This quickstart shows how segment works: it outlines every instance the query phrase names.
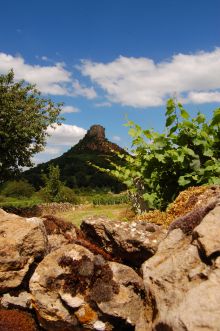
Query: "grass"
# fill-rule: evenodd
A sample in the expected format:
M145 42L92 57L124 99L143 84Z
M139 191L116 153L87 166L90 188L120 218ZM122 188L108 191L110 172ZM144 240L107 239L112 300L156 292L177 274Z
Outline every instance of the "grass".
M73 223L77 226L79 227L82 221L83 220L89 217L94 216L104 216L109 218L112 219L124 221L128 221L134 216L129 205L127 204L123 204L119 205L101 205L97 206L89 205L85 205L81 207L78 209L71 211L59 213L57 213L57 216L64 218L64 219Z

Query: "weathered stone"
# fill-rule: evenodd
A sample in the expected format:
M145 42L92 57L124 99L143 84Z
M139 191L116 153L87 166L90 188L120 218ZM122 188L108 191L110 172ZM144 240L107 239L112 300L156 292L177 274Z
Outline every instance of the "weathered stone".
M106 218L100 217L99 218L95 217L84 220L81 225L81 229L87 238L98 245L106 251L122 261L126 264L133 266L139 266L147 259L155 253L160 242L166 236L166 230L160 226L140 221L127 222L113 221Z
M10 310L0 309L0 330L3 331L12 331L16 330L17 331L37 331L39 330L33 318L29 313L22 311L14 310L16 309Z
M176 229L180 229L186 234L192 234L194 228L200 224L203 219L216 205L219 199L215 198L211 198L213 199L210 199L209 203L205 204L204 206L196 207L191 211L184 215L179 217L180 218L175 219L175 221L171 223L170 227L169 225L168 233L173 230Z
M154 318L152 322L152 330L157 331L163 330L176 331L220 331L220 293L219 289L220 279L220 271L218 261L211 266L209 260L201 258L203 252L198 250L202 247L196 242L203 238L202 248L209 253L213 253L218 245L219 239L215 239L214 228L217 232L217 225L216 220L220 210L218 206L204 218L199 226L195 228L193 236L184 234L181 229L174 229L160 244L156 254L142 265L145 288L147 296L147 302L151 303ZM207 231L214 225L213 231ZM220 231L220 221L219 223L218 231ZM211 248L211 240L213 242ZM207 243L210 239L210 244ZM204 230L206 224L206 231Z
M218 205L207 215L204 218L201 224L195 228L193 235L198 239L196 241L200 249L202 249L205 253L208 258L211 254L213 254L219 252L220 254L220 206Z
M5 307L6 308L26 308L24 309L32 308L32 298L30 293L26 292L21 292L16 296L11 295L8 293L4 294L0 300L1 306Z
M33 298L33 304L36 310L40 322L46 330L77 330L79 329L110 330L118 325L122 326L121 330L125 330L126 326L134 326L139 325L136 331L142 331L140 326L146 324L144 305L142 297L144 290L143 281L131 268L114 262L107 262L102 258L96 256L84 247L74 244L69 244L48 254L40 263L36 269L30 281L30 288ZM113 323L108 321L110 316L114 319Z
M18 287L22 282L30 267L34 261L42 259L47 253L48 249L48 245L46 233L43 223L39 218L32 218L26 219L13 214L9 214L0 209L0 292L5 293L8 289Z

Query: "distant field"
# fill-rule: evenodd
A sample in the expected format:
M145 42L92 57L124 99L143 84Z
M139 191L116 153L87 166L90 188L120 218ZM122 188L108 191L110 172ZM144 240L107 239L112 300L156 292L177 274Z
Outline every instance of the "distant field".
M59 216L73 223L77 226L80 226L82 220L92 216L104 216L113 219L124 221L129 221L134 215L129 205L127 204L122 204L118 205L98 205L100 206L87 205L83 206L79 209L72 211L57 213L57 216Z

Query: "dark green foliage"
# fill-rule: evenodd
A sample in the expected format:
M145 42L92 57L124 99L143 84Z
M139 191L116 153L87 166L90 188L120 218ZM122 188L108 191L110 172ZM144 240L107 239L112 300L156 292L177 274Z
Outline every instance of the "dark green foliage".
M2 195L8 197L18 197L16 198L30 197L33 195L34 191L34 189L31 184L30 185L27 181L21 180L17 181L15 180L13 181L9 181L4 184L2 189L1 192Z
M104 194L95 195L92 200L93 204L96 205L111 205L127 203L129 202L128 194L124 193L124 194L115 195L111 194L107 194L103 195Z
M126 189L126 186L118 180L112 176L104 173L94 168L93 164L98 165L101 167L109 168L113 168L110 163L112 161L116 163L119 162L119 158L115 155L105 155L97 153L85 153L77 154L72 148L69 151L65 153L60 157L43 164L41 164L23 173L23 177L33 184L35 188L38 189L44 184L42 178L42 173L48 173L48 169L49 165L59 166L60 170L60 177L63 182L65 182L65 185L71 188L94 188L98 187L102 188L109 187L109 189L117 193L121 191Z
M79 200L74 193L73 190L68 187L65 186L60 179L60 171L59 166L53 166L51 163L49 166L49 173L47 176L45 175L42 176L45 183L45 185L38 193L38 195L43 201L48 202L66 202L78 204Z
M128 186L132 195L137 197L135 201L137 210L144 199L146 209L165 209L168 204L184 189L191 186L196 186L206 184L220 184L220 108L216 109L210 122L208 122L203 113L198 113L195 118L191 118L181 104L177 104L171 99L167 101L166 122L164 132L160 133L148 129L144 130L133 122L129 121L127 125L130 127L129 133L133 139L133 156L129 155L120 155L126 162L126 166L121 166L115 165L115 170L110 171L112 175L121 180Z
M25 81L14 82L14 74L11 70L7 75L0 75L0 182L7 180L13 175L18 173L22 166L32 166L31 158L33 155L41 151L45 145L47 134L47 127L52 124L57 122L59 125L61 118L59 116L61 109L61 104L56 105L49 99L42 98L39 91L32 85L23 83Z

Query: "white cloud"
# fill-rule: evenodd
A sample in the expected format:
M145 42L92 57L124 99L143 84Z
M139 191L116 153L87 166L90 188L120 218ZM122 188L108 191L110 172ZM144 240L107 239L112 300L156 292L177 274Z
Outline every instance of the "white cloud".
M48 139L48 143L50 144L59 145L68 145L72 146L76 144L85 134L86 130L80 127L74 125L60 124L62 125L54 124L53 127L48 127L47 132L50 136L51 135Z
M88 76L106 92L107 96L110 101L130 106L137 107L160 106L171 96L176 95L178 99L184 96L186 101L191 102L218 102L220 91L220 48L216 48L213 52L200 52L193 54L179 54L175 55L168 61L163 61L156 64L152 59L144 58L125 57L121 56L114 61L106 64L93 62L84 60L81 65L81 72L84 76Z
M120 142L121 141L121 137L115 135L115 136L112 137L112 140L116 142Z
M12 67L15 74L15 79L23 79L28 82L33 84L37 84L37 87L44 93L60 95L64 95L69 94L65 84L71 81L70 73L66 70L64 68L63 64L58 63L52 66L48 66L30 65L25 63L24 59L20 56L14 56L8 55L4 53L0 53L0 72L4 74L8 72Z
M77 80L73 79L70 72L65 69L65 63L61 62L50 65L41 66L39 65L33 65L27 64L23 58L19 55L17 56L13 56L9 54L0 53L0 74L6 74L10 69L14 70L16 80L24 79L26 81L32 84L36 84L38 89L42 92L46 94L58 95L75 96L82 96L87 98L92 99L96 97L96 93L93 87L89 88L81 85ZM41 56L43 57L35 56L38 60L51 61L45 56Z
M78 96L83 96L87 98L88 99L93 99L97 97L97 95L95 89L92 87L89 88L81 85L78 80L74 80L76 81L73 81L72 85L74 89L73 95Z
M188 100L192 101L191 102L199 104L213 102L220 102L220 92L190 92L188 96Z
M103 102L97 103L94 105L97 107L110 107L113 105L111 103L106 101L107 102Z
M68 106L63 106L62 109L61 113L63 114L64 113L75 113L80 112L79 108L72 106L70 106L66 105Z
M32 161L36 164L48 161L52 158L55 158L61 155L74 145L78 143L80 139L82 139L86 133L86 130L80 127L73 125L62 124L60 125L54 124L53 127L48 127L47 132L47 133L51 135L51 136L47 138L47 144L45 147L44 151L35 155Z

